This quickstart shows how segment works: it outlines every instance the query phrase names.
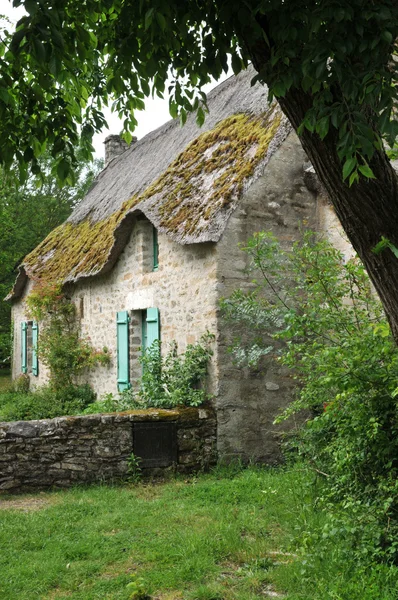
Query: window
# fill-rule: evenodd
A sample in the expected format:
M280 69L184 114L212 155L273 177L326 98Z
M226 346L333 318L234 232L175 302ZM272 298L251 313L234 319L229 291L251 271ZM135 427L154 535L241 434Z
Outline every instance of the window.
M131 388L130 380L130 365L129 346L130 348L129 339L129 316L127 311L121 311L117 313L117 385L120 392Z
M38 335L38 324L34 321L21 322L21 369L22 373L31 373L35 376L38 376L39 372L37 351Z
M160 339L160 329L159 310L156 308L150 308L140 311L133 311L130 316L128 311L121 311L117 313L117 384L119 392L131 388L131 375L132 373L134 383L138 383L141 374L140 363L141 352L152 345L154 340Z
M154 271L158 270L159 249L158 242L158 233L157 229L154 227L152 228L153 242L153 263L152 270Z

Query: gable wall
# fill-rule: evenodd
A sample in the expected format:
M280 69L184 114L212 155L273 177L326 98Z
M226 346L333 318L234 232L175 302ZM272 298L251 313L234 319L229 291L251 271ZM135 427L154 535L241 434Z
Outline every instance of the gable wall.
M314 229L318 223L316 197L305 185L303 178L303 166L307 159L295 134L291 134L271 159L265 173L250 189L239 209L234 213L224 234L217 246L219 275L223 282L218 289L219 298L228 297L237 286L249 291L254 274L248 275L243 271L248 265L247 255L237 248L239 243L245 243L250 235L261 230L273 232L287 249L299 238L299 223ZM218 435L218 450L220 455L226 457L239 456L245 460L253 458L269 463L276 462L280 457L278 443L287 424L274 425L273 420L280 411L293 398L294 382L287 369L278 364L274 352L263 358L259 370L235 367L227 349L236 333L242 333L225 324L219 313L218 324L219 355L218 360L219 387L217 397Z

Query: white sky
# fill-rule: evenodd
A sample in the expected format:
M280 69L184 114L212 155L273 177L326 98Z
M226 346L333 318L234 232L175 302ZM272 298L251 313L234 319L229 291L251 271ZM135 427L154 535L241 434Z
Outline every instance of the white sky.
M168 109L168 101L166 93L164 99L156 98L146 98L145 103L146 107L144 111L136 111L135 116L138 122L134 134L139 139L160 126L171 118ZM111 113L110 109L104 108L105 117L108 123L108 129L104 129L101 134L96 134L93 139L93 143L97 158L104 157L104 148L103 143L106 136L110 134L120 133L122 129L122 123L118 118L116 114ZM5 15L15 24L24 13L24 11L21 7L13 9L11 0L0 0L0 14ZM232 72L222 76L218 82L213 82L204 87L204 91L207 93L219 83L224 80L232 74Z

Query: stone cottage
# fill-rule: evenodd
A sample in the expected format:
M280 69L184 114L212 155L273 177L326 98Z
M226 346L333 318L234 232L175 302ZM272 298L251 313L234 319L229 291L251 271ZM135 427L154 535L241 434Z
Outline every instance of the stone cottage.
M198 128L192 114L182 129L177 121L171 121L128 147L115 136L108 137L105 167L84 199L66 222L55 230L24 260L12 292L14 333L13 373L30 372L32 386L45 384L47 376L35 353L38 331L35 323L29 322L25 313L25 300L36 280L62 281L77 306L83 332L97 349L107 345L112 355L111 366L99 366L87 374L87 380L99 395L137 385L141 371L139 360L141 349L159 337L164 347L175 339L181 351L208 330L215 334L214 355L209 374L209 384L217 414L219 456L237 456L272 462L276 456L282 426L273 425L274 416L291 399L292 383L288 375L270 356L259 373L235 368L228 353L229 332L220 315L219 301L237 287L251 283L246 271L246 255L237 247L255 231L272 230L287 247L299 237L299 225L302 221L312 227L331 227L333 216L325 201L318 199L314 187L305 183L306 157L297 138L277 106L267 102L267 88L250 84L253 73L249 70L222 83L208 97L209 114L202 128Z

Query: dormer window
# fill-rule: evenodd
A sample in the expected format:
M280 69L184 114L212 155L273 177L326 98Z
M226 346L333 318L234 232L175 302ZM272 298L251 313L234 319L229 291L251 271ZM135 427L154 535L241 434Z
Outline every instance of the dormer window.
M158 270L158 259L159 255L158 238L158 234L157 230L154 226L152 229L153 235L153 263L152 270L154 271Z

